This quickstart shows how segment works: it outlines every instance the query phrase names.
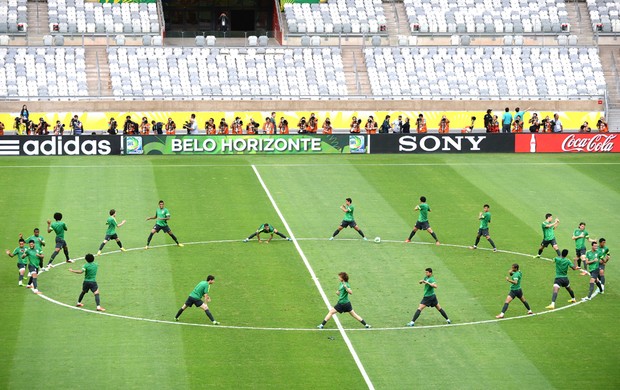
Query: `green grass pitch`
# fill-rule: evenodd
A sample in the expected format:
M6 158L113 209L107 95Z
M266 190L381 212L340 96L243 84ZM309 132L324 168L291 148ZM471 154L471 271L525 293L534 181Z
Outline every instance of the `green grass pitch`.
M118 220L128 220L118 233L128 251L120 254L115 243L109 242L98 259L102 305L114 316L96 314L93 294L85 296L85 311L73 309L84 277L68 272L68 263L40 275L39 288L49 301L17 285L16 261L4 255L0 267L0 388L113 388L158 389L197 388L303 389L368 388L362 369L376 389L444 388L449 389L620 388L618 369L620 294L618 266L620 191L620 157L613 155L434 155L420 156L372 155L368 156L282 156L53 158L3 158L0 162L2 224L0 228L1 250L15 248L18 233L30 234L34 226L43 229L56 210L62 212L69 229L66 236L72 258L96 252L104 234L108 209L116 208ZM551 298L554 268L549 260L533 258L542 237L540 225L548 211L561 219L556 235L560 246L575 256L571 233L582 220L593 238L605 237L613 255L607 269L607 291L590 301L545 314ZM347 314L338 317L360 363L359 367L334 321L316 330L328 310L294 242L275 237L269 245L241 241L266 221L288 235L292 233L332 305L336 302L337 272L347 271L351 278L353 308L374 327L368 331ZM221 327L205 326L209 321L200 309L188 308L177 325L172 318L193 287L210 273L216 276L210 308ZM421 279L426 267L433 267L439 287L436 295L454 324L447 327L437 310L425 309L414 328L404 329L422 297ZM521 302L513 301L504 320L494 321L510 288L504 279L512 262L521 264L523 290L537 316L528 316ZM163 198L172 215L170 225L185 247L179 248L162 232L153 237L153 249L143 250L158 200ZM430 222L443 245L435 247L428 232L419 232L410 245L404 243L418 215L412 209L423 194L431 205ZM486 202L492 206L491 236L503 252L493 253L483 238L477 251L467 249L476 236L478 213ZM327 240L343 218L339 207L347 196L353 199L355 219L371 241L363 242L353 229L344 230L333 242ZM568 275L579 299L586 295L589 280L574 271ZM255 166L291 230L286 229L251 166ZM568 293L560 290L557 308L567 307ZM53 234L45 234L47 259L54 245ZM549 247L542 255L547 259L555 255ZM61 252L55 263L65 261ZM384 242L371 242L378 235Z

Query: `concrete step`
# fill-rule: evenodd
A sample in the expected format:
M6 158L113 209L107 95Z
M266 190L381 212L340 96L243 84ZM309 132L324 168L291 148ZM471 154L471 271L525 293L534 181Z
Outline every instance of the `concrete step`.
M38 42L39 36L41 40L43 36L49 34L49 21L47 2L32 1L28 1L27 5L28 9L27 13L28 21L28 28L27 33L29 41L35 44L43 44L42 40ZM35 43L32 39L36 39Z
M347 82L347 87L349 94L353 94L370 95L370 85L366 66L363 59L363 55L361 47L342 47L342 56L346 82Z
M110 73L106 50L105 46L87 46L85 49L85 56L86 74L88 91L90 96L112 96Z
M396 37L399 35L409 35L410 31L404 5L402 1L390 1L383 3L384 15L385 13L387 30L389 37Z
M620 108L616 108L618 109L610 109L608 113L606 118L608 123L610 133L611 132L619 132L620 130Z
M567 2L566 7L571 27L570 34L577 35L579 44L594 44L594 34L592 30L592 26L586 2Z
M620 76L618 73L618 68L620 65L620 47L616 46L599 46L599 55L601 59L601 64L603 68L607 87L608 97L609 103L614 104L620 104L620 92L618 89L618 79Z

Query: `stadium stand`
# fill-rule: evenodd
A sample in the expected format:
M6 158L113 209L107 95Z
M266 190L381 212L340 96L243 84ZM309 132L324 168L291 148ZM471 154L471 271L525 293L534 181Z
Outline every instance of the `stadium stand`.
M27 0L4 0L0 2L0 34L7 33L18 33L27 30Z
M587 6L592 23L593 30L596 31L606 33L616 33L620 32L620 2L616 1L602 0L587 0Z
M203 98L213 96L246 96L260 98L264 96L269 98L329 95L347 95L347 90L340 48L238 48L172 47L109 47L108 54L113 93L117 97L136 97L151 96Z
M159 33L160 29L156 3L110 3L86 2L82 0L48 0L49 25L50 31L56 31L60 33L78 33L101 34L121 33L126 34Z
M427 0L404 0L407 17L412 32L418 34L438 33L443 34L499 34L559 33L570 29L569 19L564 0Z
M541 98L573 96L577 98L587 99L589 95L604 95L606 84L597 48L575 47L499 47L402 47L366 48L364 52L366 64L373 94L384 96L420 96L427 99L448 96L476 99L489 99L501 97L524 98Z
M25 97L50 96L57 97L88 96L85 68L84 48L62 47L0 47L0 96L15 97Z
M328 2L319 4L297 3L286 3L284 7L288 29L290 34L338 34L343 33L349 35L373 33L378 33L385 29L386 20L381 0L328 0Z

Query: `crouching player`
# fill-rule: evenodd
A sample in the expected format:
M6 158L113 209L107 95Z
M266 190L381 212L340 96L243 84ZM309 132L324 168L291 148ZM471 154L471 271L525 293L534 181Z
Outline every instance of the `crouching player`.
M258 227L258 228L255 232L242 241L247 242L256 236L259 242L262 242L260 236L261 233L266 233L270 234L270 238L264 242L269 243L272 239L274 234L275 234L291 242L291 238L288 237L281 233L275 228L271 224L265 223Z
M208 294L210 287L214 282L215 278L213 275L208 275L205 281L199 282L190 294L186 301L174 317L175 321L177 321L185 309L193 306L200 307L210 319L215 326L221 324L215 320L208 307L207 303L203 302L202 299L204 297L206 302L212 301Z

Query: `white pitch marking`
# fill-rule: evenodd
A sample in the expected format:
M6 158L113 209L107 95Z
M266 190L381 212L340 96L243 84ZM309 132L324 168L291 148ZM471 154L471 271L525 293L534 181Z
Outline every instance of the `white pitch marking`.
M332 308L328 298L306 256L305 255L289 225L280 210L266 185L263 180L255 165L251 166L258 180L263 188L271 203L287 231L289 233L293 243L312 278L328 310ZM333 319L359 370L370 390L374 390L374 386L350 340L338 317L334 315Z

